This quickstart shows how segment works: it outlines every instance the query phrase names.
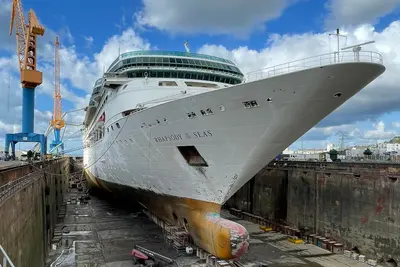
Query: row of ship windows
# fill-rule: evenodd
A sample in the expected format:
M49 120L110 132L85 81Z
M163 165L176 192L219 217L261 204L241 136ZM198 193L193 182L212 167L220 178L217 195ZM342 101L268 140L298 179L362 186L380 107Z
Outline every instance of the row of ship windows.
M192 59L176 58L151 57L150 57L140 57L136 58L126 59L120 62L109 71L114 72L118 70L118 69L122 67L133 66L156 66L169 67L198 68L212 70L221 70L231 72L237 74L241 74L240 70L234 66L208 61Z
M197 73L185 72L163 71L129 71L126 75L130 78L141 78L145 77L158 78L176 78L183 79L202 80L222 83L235 85L243 82L239 79L231 78L218 75L211 74ZM93 94L99 93L101 88L101 84L93 89ZM187 86L196 86L191 83L186 82ZM204 86L199 85L203 88Z
M186 79L203 80L223 83L230 84L237 84L241 83L241 80L236 78L231 78L218 75L211 74L197 73L186 72L172 71L146 71L141 70L137 71L130 71L126 73L129 78L140 78L144 77L159 78L175 78Z
M112 125L106 128L104 126L100 128L95 130L91 133L89 137L94 143L102 139L105 136L106 130L108 134L109 133L111 128L111 131L114 131L114 126ZM115 129L120 129L121 127L119 123L115 123Z
M111 131L113 131L121 128L121 125L117 122L113 125L108 126L110 127L105 128L104 126L92 132L89 137L93 140L94 143L102 139L105 136L106 130L108 134ZM255 108L255 107L259 107L259 105L256 100L250 100L252 101L248 101L242 102L242 103L246 109ZM206 108L208 109L200 110L200 115L205 116L214 115L214 113L210 108ZM190 119L196 118L198 117L196 113L194 112L188 112L186 116ZM129 110L122 113L124 117L128 115L141 109L137 109L132 110ZM141 128L149 126L153 126L151 124L147 125L146 123L142 123ZM222 112L226 111L224 106L219 106L219 108ZM267 98L266 102L272 102L272 98ZM160 124L161 120L157 119L155 124ZM162 121L167 122L168 121L165 117Z
M114 128L114 125L110 125L109 127L105 128L104 126L100 128L93 131L89 136L89 138L93 140L94 143L100 140L105 136L106 132L108 133L117 129L121 129L121 126L117 121ZM200 110L200 114L204 116L213 115L214 115L213 111L209 108L208 108L204 110ZM123 112L122 113L124 117L132 113L137 111L136 108L135 110L131 110ZM197 117L196 113L192 112L188 112L190 113L187 113L188 118L195 118ZM152 126L151 125L147 125L144 123L142 123L141 128L148 126ZM162 120L156 119L156 124L160 124ZM168 121L165 117L162 122L166 122Z

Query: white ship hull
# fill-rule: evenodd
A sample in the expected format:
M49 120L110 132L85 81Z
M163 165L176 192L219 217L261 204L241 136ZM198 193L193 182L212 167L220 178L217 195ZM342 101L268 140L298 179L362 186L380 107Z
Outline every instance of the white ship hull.
M221 89L193 89L193 95L156 105L125 117L119 114L124 110L135 108L136 104L151 98L138 90L149 90L140 87L140 83L132 83L132 88L120 93L103 107L106 115L105 128L113 124L115 129L106 133L102 139L84 150L84 164L92 175L103 181L170 196L222 204L276 156L321 120L382 73L384 69L383 65L370 63L344 63L309 69ZM195 146L208 165L207 167L190 167L176 146ZM149 95L178 94L183 88L168 89L160 88L146 93ZM246 108L242 102L257 100L258 107ZM213 115L202 116L199 110L212 109ZM196 112L197 118L188 118L187 112ZM114 126L117 121L121 128ZM141 93L143 99L137 99Z

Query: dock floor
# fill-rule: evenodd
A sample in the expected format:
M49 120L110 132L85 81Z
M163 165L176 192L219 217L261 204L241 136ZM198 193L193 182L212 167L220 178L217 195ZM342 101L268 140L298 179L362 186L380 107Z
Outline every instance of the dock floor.
M141 213L136 210L122 207L115 201L95 195L91 195L88 204L67 204L64 221L60 226L64 226L70 232L62 234L63 246L55 250L51 250L46 261L46 266L50 266L53 262L53 266L64 267L98 266L117 267L132 266L131 251L135 245L139 245L168 257L174 259L184 265L190 265L200 260L194 256L188 256L180 257L176 251L165 243L162 231L159 227L147 218L145 214ZM74 188L73 191L67 194L67 199L72 195L81 195ZM65 240L69 241L65 246Z
M64 219L57 227L66 227L62 234L62 245L55 250L51 249L46 262L46 266L68 267L77 266L121 267L132 266L131 251L136 244L176 260L177 266L190 266L203 265L204 261L194 256L190 256L177 252L165 243L162 230L142 213L132 208L122 207L120 202L102 196L92 195L87 204L67 204ZM250 250L240 261L244 267L252 267L263 263L270 267L297 266L302 267L333 266L338 267L347 266L362 267L367 265L341 255L336 255L316 246L309 244L296 244L290 243L285 235L271 232L267 233L260 230L259 226L251 222L238 219L224 210L223 217L236 221L246 227L250 234ZM67 199L74 195L78 197L82 194L75 189L65 195Z
M248 253L243 256L240 261L245 267L253 267L255 264L262 263L269 267L281 267L285 266L308 267L351 267L365 267L369 265L344 256L343 254L334 254L326 250L311 244L295 244L288 241L288 236L277 232L265 232L261 230L257 224L244 220L239 219L231 214L227 211L223 211L223 217L237 222L245 227L248 231L250 235L250 247Z

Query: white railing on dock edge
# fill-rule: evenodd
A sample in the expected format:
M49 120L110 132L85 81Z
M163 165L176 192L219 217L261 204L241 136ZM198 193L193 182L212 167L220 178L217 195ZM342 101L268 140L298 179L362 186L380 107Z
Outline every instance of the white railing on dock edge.
M20 190L24 188L35 181L41 178L42 177L36 173L38 172L33 172L19 178L11 181L4 185L0 187L0 207L4 202L6 200Z
M2 259L0 267L15 267L11 260L7 254L2 246L0 244L0 251Z
M281 64L274 66L254 71L247 73L246 78L246 82L249 82L272 77L293 72L307 69L316 67L329 65L341 63L356 62L365 62L372 63L383 64L383 57L379 53L370 51L361 51L357 52L349 51L342 51L338 54L337 52L324 54Z

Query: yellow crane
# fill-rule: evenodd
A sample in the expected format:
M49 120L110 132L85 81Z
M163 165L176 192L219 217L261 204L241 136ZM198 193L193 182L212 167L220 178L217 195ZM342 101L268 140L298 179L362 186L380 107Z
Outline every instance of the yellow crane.
M41 154L45 155L47 147L46 138L43 134L38 134L34 133L34 98L35 88L42 83L42 73L36 70L37 60L37 36L43 36L45 31L44 27L40 25L36 16L35 12L31 9L28 14L28 21L26 24L23 12L22 5L20 0L12 0L11 18L10 25L10 36L14 27L15 29L18 60L20 71L20 78L23 91L22 95L23 99L22 112L22 129L21 133L7 134L6 137L5 152L7 156L8 154L10 144L12 148L12 153L11 157L15 159L15 144L19 142L40 142L41 146Z
M58 35L56 38L54 45L54 107L53 118L51 122L51 126L53 127L54 131L54 139L50 146L51 151L56 148L58 148L61 150L61 154L63 154L64 146L60 138L60 130L65 126L65 122L62 118L62 104L61 100L60 81L60 44L58 40Z
M31 8L28 14L29 17L27 25L25 22L22 6L20 0L12 0L11 18L10 25L10 35L12 35L13 26L15 22L17 50L20 68L21 77L21 81L23 88L35 88L42 83L42 73L36 70L36 43L37 35L43 36L45 31L44 27L40 25L35 13Z

